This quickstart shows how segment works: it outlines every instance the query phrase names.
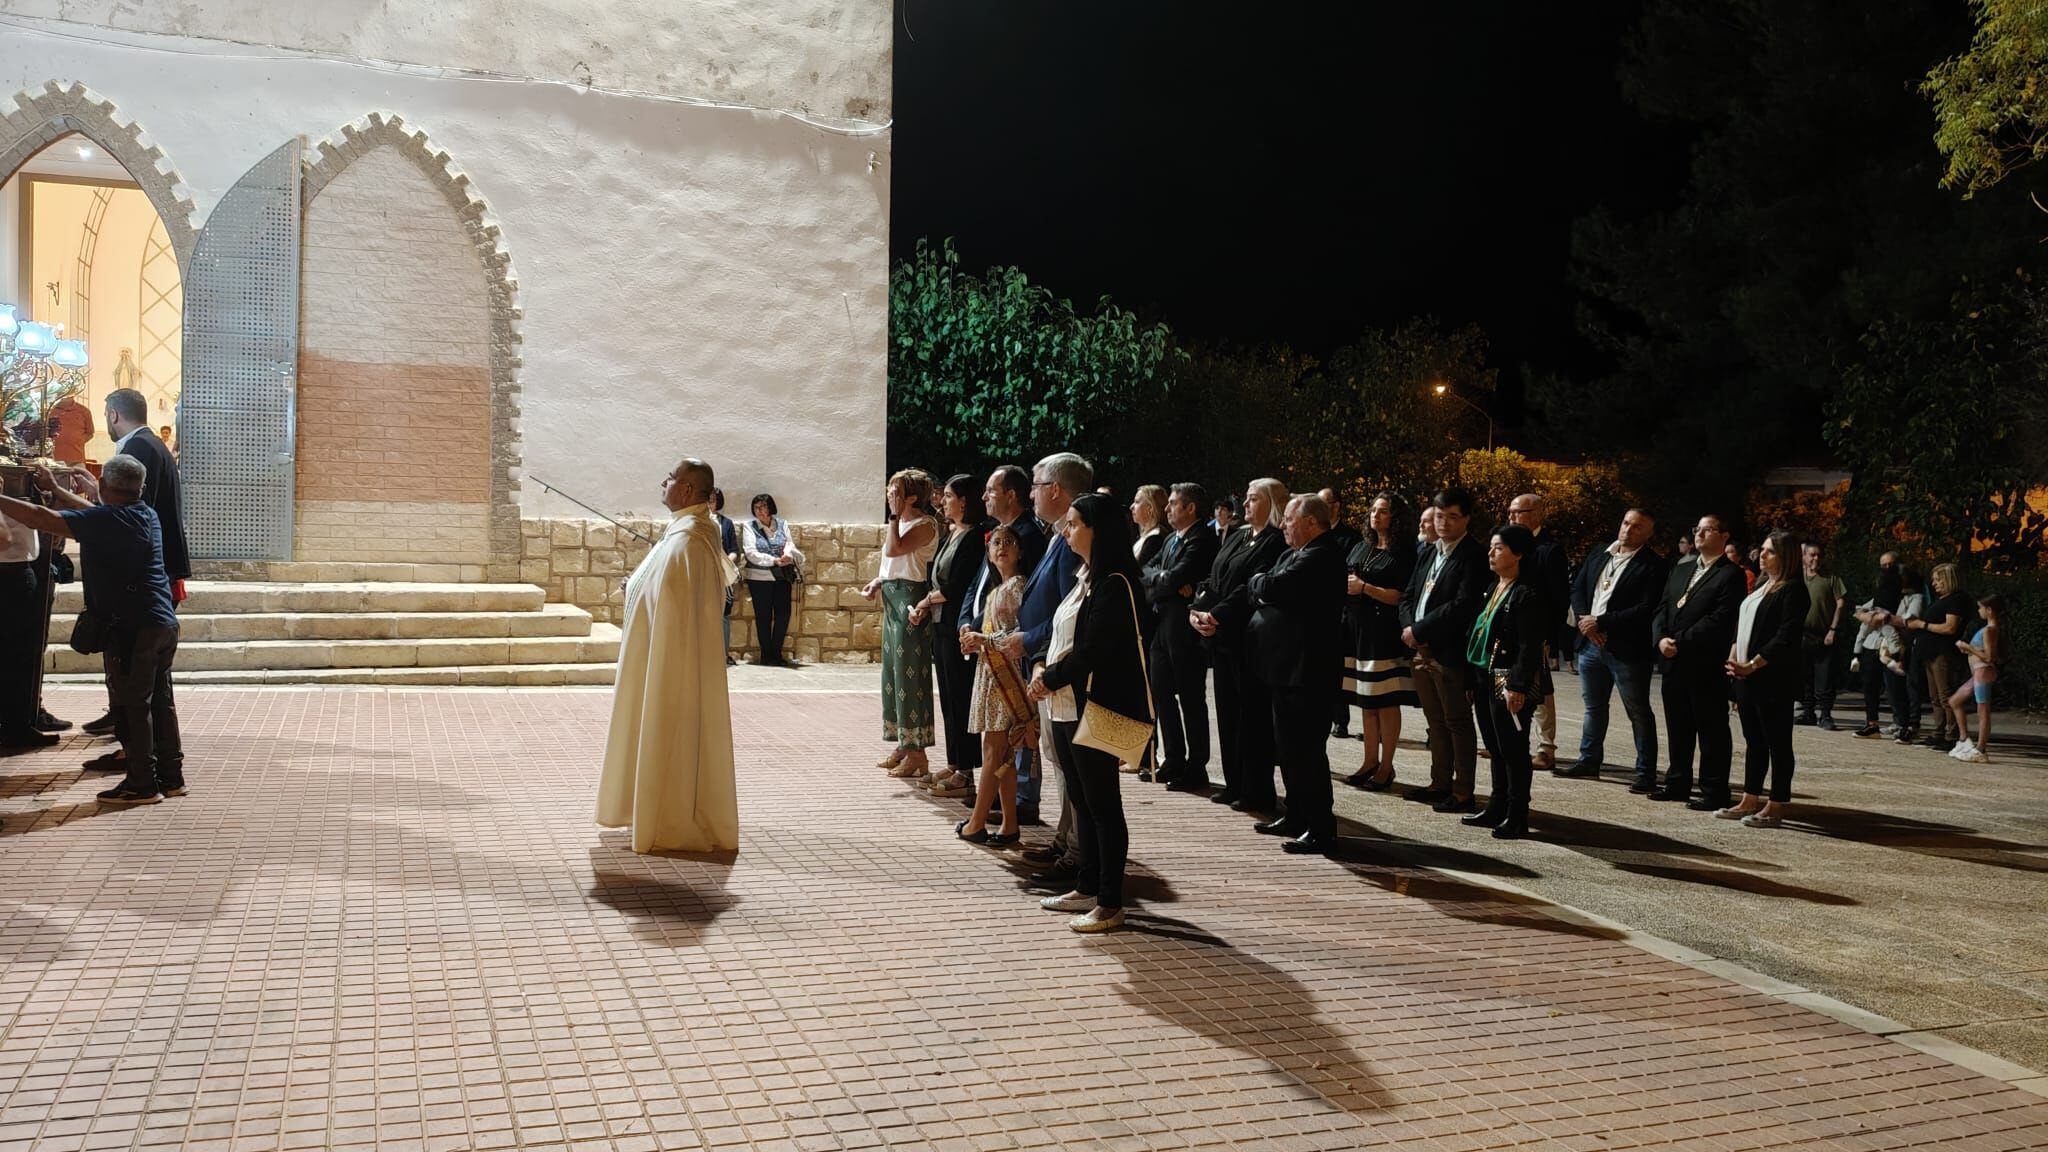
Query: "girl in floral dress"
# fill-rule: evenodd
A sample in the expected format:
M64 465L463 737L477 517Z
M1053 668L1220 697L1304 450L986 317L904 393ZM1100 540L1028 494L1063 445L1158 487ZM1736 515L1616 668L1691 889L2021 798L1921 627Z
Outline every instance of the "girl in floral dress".
M956 826L957 835L976 844L1009 845L1018 842L1015 753L1037 743L1037 710L1026 694L1026 676L995 641L1016 628L1026 580L1019 571L1020 543L1012 528L997 526L987 538L987 560L1001 582L988 596L982 615L983 632L969 635L969 649L980 654L967 714L968 731L982 736L982 764L973 812ZM986 826L998 792L1002 801L1003 825L1000 833L991 833Z

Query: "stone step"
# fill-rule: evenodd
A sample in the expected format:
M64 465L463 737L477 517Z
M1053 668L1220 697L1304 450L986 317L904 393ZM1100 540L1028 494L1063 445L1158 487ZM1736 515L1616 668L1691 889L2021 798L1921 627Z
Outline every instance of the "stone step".
M538 610L526 612L407 612L179 614L181 645L229 641L340 640L540 637L588 637L593 622L589 612L569 604L543 604ZM66 614L52 617L50 642L53 647L67 647L76 615Z
M480 665L428 667L267 669L184 671L182 661L175 678L178 686L243 685L285 686L292 685L337 685L541 687L612 684L615 676L615 662L589 663ZM98 674L65 673L51 675L45 683L91 684L101 682Z
M514 665L593 664L617 660L621 634L616 625L598 624L586 636L486 638L343 640L285 640L181 643L174 664L180 674L206 672L296 671L312 669L411 669ZM44 654L47 672L93 674L101 669L101 658L54 647Z
M404 613L535 612L546 603L546 590L531 584L355 582L328 582L206 581L196 580L187 582L188 598L179 611L196 615L306 613ZM55 612L74 615L83 607L82 588L75 582L57 588Z
M454 564L221 561L194 561L194 577L204 580L275 582L355 583L370 582L403 583L482 583L486 577L483 565Z

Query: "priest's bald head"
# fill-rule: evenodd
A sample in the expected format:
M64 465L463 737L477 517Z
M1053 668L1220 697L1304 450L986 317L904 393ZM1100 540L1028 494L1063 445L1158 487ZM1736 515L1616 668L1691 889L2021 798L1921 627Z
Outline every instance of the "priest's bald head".
M664 480L662 488L663 503L670 511L677 511L707 501L715 484L713 470L709 464L699 459L685 457Z

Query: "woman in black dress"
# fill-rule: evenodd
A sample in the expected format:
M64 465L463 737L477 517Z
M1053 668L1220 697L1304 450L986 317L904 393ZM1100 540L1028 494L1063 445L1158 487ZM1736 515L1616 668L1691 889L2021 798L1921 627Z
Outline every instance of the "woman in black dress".
M1527 528L1511 524L1496 530L1490 542L1487 561L1498 579L1470 632L1464 657L1477 671L1471 690L1481 736L1490 755L1492 790L1485 810L1462 818L1463 825L1490 828L1495 839L1526 836L1533 768L1529 743L1535 708L1552 690L1544 648L1554 628L1547 613L1545 597L1533 579L1523 580L1524 560L1533 560L1536 539Z
M1346 614L1352 646L1347 662L1346 683L1347 698L1362 711L1363 764L1344 782L1368 791L1386 791L1395 781L1394 755L1402 729L1402 707L1420 706L1412 677L1412 652L1400 641L1399 600L1416 563L1414 518L1398 495L1383 490L1371 502L1366 533L1349 555Z
M958 635L961 612L984 562L985 529L981 522L980 481L961 473L946 481L941 499L941 512L948 527L931 566L932 587L912 609L912 624L936 618L936 636L950 639ZM967 715L975 671L975 656L961 654L956 644L942 642L936 645L935 661L946 758L945 770L934 775L929 787L936 796L958 796L971 791L980 765L980 739L967 731Z

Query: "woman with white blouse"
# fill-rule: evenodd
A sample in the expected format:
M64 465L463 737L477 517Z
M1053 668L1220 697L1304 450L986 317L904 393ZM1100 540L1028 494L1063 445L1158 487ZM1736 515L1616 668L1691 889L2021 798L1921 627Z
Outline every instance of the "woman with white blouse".
M742 535L743 573L754 612L759 650L758 663L765 666L795 666L784 657L783 648L790 622L792 594L804 555L796 548L790 527L779 515L773 495L761 492L751 503L752 516L745 523Z

